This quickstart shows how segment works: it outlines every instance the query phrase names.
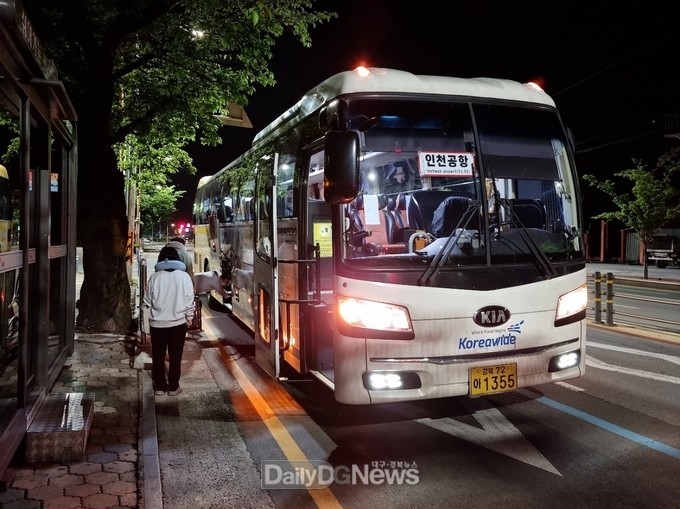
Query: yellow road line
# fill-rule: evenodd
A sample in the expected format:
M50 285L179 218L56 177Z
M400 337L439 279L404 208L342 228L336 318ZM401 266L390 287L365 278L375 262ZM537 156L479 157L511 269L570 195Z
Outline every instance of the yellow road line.
M203 324L204 333L214 346L225 364L244 392L286 457L290 461L301 461L310 462L268 404L237 363L220 343L209 322ZM306 490L320 509L342 509L341 505L328 488Z

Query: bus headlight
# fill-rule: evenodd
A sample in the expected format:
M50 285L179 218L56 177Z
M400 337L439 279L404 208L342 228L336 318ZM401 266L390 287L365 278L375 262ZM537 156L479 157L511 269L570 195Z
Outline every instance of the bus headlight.
M555 319L555 327L564 325L585 319L588 293L587 285L585 284L580 287L559 297L556 310Z
M401 306L353 298L339 297L337 301L337 308L339 317L338 326L342 333L350 336L375 337L381 339L413 339L413 329L407 309Z

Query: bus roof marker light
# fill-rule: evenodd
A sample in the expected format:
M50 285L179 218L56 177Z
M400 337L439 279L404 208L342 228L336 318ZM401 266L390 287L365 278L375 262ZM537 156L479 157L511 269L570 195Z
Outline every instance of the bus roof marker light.
M366 77L370 75L372 73L366 67L362 66L358 66L355 70L359 76Z
M540 92L544 92L544 90L537 84L533 82L528 82L524 85L528 88L532 90Z

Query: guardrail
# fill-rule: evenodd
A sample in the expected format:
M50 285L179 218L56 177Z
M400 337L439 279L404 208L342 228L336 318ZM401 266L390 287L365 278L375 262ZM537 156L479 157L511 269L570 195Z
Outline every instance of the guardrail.
M619 311L614 312L614 297L616 296L624 300L641 301L665 305L680 307L680 302L676 302L660 299L654 299L646 297L642 297L626 294L615 294L614 289L615 277L613 273L609 272L604 276L605 291L602 291L603 278L601 272L595 272L593 277L594 289L594 322L602 324L602 314L604 311L605 317L605 324L609 326L614 326L614 314L630 318L639 319L660 323L668 325L680 326L680 322L645 316ZM602 297L605 296L605 307L602 309Z

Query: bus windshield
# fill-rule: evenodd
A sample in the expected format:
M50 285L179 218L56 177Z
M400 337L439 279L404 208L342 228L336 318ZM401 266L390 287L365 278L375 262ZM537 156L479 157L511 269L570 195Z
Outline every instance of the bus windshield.
M578 193L564 129L556 111L519 105L487 104L483 103L361 99L350 102L351 126L357 127L368 118L374 126L363 133L360 175L360 191L355 200L345 206L344 259L357 267L418 266L435 258L439 270L466 265L532 263L548 271L555 262L583 257Z

